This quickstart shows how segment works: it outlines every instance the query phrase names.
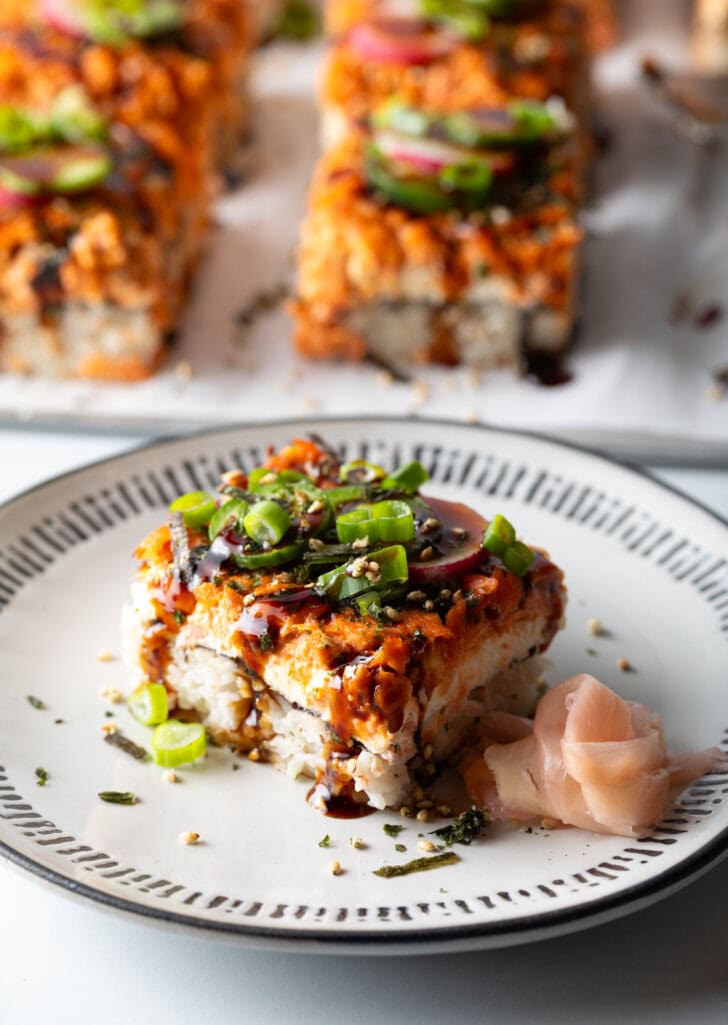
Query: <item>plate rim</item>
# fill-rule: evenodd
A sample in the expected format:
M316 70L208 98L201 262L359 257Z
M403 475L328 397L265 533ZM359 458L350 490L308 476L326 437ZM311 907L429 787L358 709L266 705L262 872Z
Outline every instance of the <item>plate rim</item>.
M88 899L108 910L122 911L158 925L195 929L199 933L260 946L287 948L301 947L308 952L377 954L397 949L401 953L423 953L462 942L472 949L519 944L543 939L562 931L573 931L630 913L655 902L686 885L728 856L728 824L696 851L667 868L616 893L598 897L587 904L526 914L513 919L403 930L282 928L228 920L204 919L164 907L153 907L97 888L59 872L0 839L0 855L15 866L73 896ZM446 418L385 416L374 414L354 414L347 416L288 417L271 421L246 421L151 438L120 453L97 459L54 475L0 502L0 516L15 504L55 484L133 456L174 445L182 441L194 441L238 431L304 427L319 432L328 425L385 424L455 428L478 435L499 434L534 440L550 446L579 454L614 467L671 494L728 529L728 519L642 467L616 459L597 449L524 429L512 429L486 423L472 424Z

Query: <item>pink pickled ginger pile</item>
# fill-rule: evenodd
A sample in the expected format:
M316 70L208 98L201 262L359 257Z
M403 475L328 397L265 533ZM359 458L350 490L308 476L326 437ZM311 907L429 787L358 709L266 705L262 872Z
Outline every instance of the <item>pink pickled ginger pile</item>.
M722 764L725 757L718 748L688 754L668 755L665 744L661 717L642 704L626 701L588 674L580 674L551 689L538 704L534 722L504 713L492 713L485 726L493 743L486 743L484 754L467 758L461 768L470 798L497 819L551 819L591 831L632 837L647 834L667 810L672 792Z

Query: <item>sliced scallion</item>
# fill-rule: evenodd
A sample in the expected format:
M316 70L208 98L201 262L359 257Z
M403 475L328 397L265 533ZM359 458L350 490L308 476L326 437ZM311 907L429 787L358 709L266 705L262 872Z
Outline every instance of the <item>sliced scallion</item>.
M358 483L363 484L372 483L385 477L385 471L378 465L362 459L345 462L340 468L340 480L349 484L354 484Z
M516 537L515 529L511 523L504 516L497 514L491 521L486 531L483 541L483 546L493 554L502 557L507 549L514 544Z
M376 580L364 573L358 576L352 575L351 569L356 560L327 572L318 578L317 587L322 590L334 601L343 601L353 598L368 591L377 590L397 584L406 583L408 576L407 553L402 545L395 545L369 553L366 558L368 566L377 565Z
M223 530L231 527L239 534L244 530L243 523L244 518L249 508L249 504L241 499L232 499L227 501L214 512L209 522L208 533L211 541Z
M281 540L288 530L291 524L291 517L287 510L273 500L263 500L252 505L243 520L244 528L249 537L260 544L275 545Z
M183 495L172 502L169 508L172 513L180 512L187 527L197 528L205 526L209 523L217 508L214 496L205 491L195 491Z
M429 480L429 474L423 465L418 461L411 461L387 476L383 482L383 487L404 491L413 494L425 483Z
M412 510L406 502L394 500L385 500L370 506L360 506L338 517L336 521L337 536L342 543L350 543L354 540L368 538L370 543L379 542L389 542L406 543L415 537L414 520Z
M163 684L151 682L143 685L133 691L127 700L128 706L133 716L141 723L148 726L157 725L165 721L169 715L167 692Z
M206 750L206 738L204 726L200 723L188 723L173 719L169 719L156 727L151 739L151 745L154 761L160 766L171 768L194 761L203 756Z
M534 552L524 543L520 541L517 541L507 548L502 557L503 563L510 572L519 577L523 577L531 566L535 558Z

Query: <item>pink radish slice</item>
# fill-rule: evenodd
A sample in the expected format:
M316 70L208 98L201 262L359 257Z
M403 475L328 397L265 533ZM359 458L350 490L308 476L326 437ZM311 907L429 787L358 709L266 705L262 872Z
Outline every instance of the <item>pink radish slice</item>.
M439 522L440 528L423 535L440 554L437 558L426 561L417 561L409 563L409 577L412 582L425 584L463 575L474 570L483 561L484 553L482 542L487 523L476 511L466 505L433 498L426 498L429 510L416 510L416 517L421 520L431 516ZM466 530L465 538L459 538L454 531L457 527Z
M84 27L78 11L77 5L71 0L41 0L39 7L39 12L46 22L54 28L63 33L77 37L83 37L85 33Z
M21 194L0 186L0 210L14 210L23 209L32 206L37 202L37 198Z
M455 38L442 31L430 28L426 22L415 19L393 18L363 22L353 28L348 37L348 42L361 58L390 64L409 65L421 65L429 63L452 52L456 43Z
M408 163L425 172L436 172L450 165L462 163L470 154L461 148L440 141L423 138L411 138L392 132L381 131L375 137L375 142L384 155L395 161Z

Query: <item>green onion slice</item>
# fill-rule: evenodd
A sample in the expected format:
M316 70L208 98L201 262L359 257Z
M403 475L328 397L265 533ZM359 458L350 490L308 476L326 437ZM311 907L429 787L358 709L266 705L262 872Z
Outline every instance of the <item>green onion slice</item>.
M368 538L370 542L389 542L406 543L414 539L415 533L413 513L410 507L406 502L394 500L385 500L370 506L361 506L338 517L336 521L337 534L341 543L350 543L354 540Z
M230 557L241 569L254 570L268 568L283 565L300 558L306 547L306 542L298 542L273 549L268 551L253 553L241 553L233 552Z
M338 567L320 576L317 581L317 587L325 592L329 598L335 601L344 601L362 594L368 591L384 589L394 584L406 583L408 576L407 553L402 545L395 545L370 553L365 557L368 564L376 563L378 567L378 579L372 579L365 574L357 577L351 575L351 568L356 559L343 566Z
M423 465L418 461L411 461L393 472L383 482L384 487L407 492L411 494L416 493L421 486L429 480L429 474Z
M288 530L291 524L291 517L287 510L273 500L263 500L252 505L244 517L243 523L246 534L259 544L276 545L281 540Z
M224 529L231 527L238 533L242 533L244 529L243 522L249 507L248 503L240 499L232 499L227 501L215 511L210 520L208 529L209 537L211 541Z
M172 513L180 512L186 525L193 528L205 526L209 523L217 508L214 496L205 491L194 491L181 496L171 503L169 508Z
M378 465L362 459L345 462L340 468L340 480L346 483L353 484L368 484L382 479L385 475L385 471Z
M490 523L483 538L483 547L497 556L502 557L508 548L514 544L516 540L515 528L504 516L497 514Z
M312 483L306 475L296 471L286 470L278 472L265 467L259 467L251 471L248 478L248 489L253 492L257 492L270 485L289 486L301 482Z
M364 485L354 484L346 485L325 490L324 494L330 505L335 508L342 504L362 499L366 497L366 489Z
M531 566L535 558L534 552L524 543L520 541L517 541L507 548L502 557L503 563L510 572L519 577L523 577Z
M127 703L132 715L141 723L148 726L157 725L167 720L169 714L167 692L162 683L147 683L138 688L129 696Z
M151 745L154 761L161 766L171 768L199 759L206 752L206 738L204 726L200 723L185 723L171 718L156 727L151 739Z

